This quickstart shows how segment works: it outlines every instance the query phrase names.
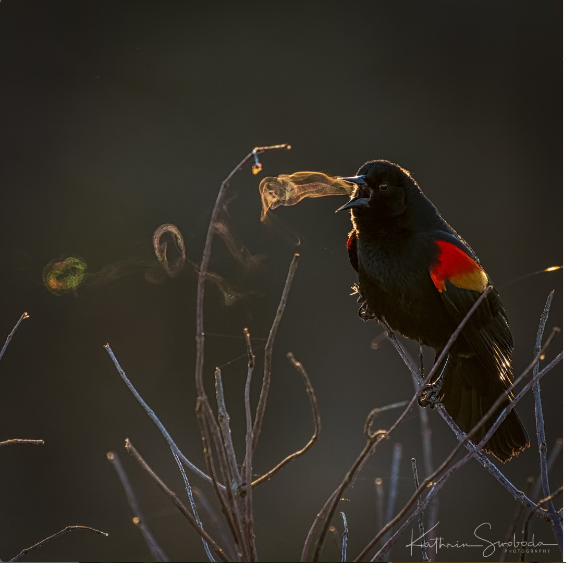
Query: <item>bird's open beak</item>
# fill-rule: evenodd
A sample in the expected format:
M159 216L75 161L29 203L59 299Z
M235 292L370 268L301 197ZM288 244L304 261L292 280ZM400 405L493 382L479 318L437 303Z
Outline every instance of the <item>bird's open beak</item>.
M335 211L336 213L345 210L355 208L365 207L369 207L369 197L359 197L361 189L357 189L355 194L351 200L344 205L339 208ZM361 187L367 186L366 177L367 176L361 175L360 176L348 177L342 177L337 179L356 184Z

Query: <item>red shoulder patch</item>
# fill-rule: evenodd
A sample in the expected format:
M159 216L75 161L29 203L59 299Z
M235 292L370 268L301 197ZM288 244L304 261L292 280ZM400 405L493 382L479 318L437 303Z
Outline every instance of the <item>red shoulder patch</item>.
M355 240L355 233L353 230L349 235L349 236L347 240L347 250L350 251Z
M474 290L480 292L484 291L487 286L488 280L486 275L482 268L469 256L462 250L449 242L442 240L437 240L436 244L440 250L437 262L432 267L430 273L433 282L439 292L446 291L446 280L450 281L453 285L463 289Z

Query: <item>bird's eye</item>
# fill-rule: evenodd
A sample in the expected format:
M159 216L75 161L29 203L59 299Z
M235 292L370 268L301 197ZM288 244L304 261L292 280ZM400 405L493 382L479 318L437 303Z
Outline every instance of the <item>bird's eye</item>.
M380 185L379 183L379 188L381 191L385 191L388 190L389 187L387 183L381 183Z

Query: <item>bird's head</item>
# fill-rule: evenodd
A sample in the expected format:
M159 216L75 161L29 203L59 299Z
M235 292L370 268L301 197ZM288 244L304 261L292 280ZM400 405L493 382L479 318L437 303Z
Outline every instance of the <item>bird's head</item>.
M386 219L400 216L406 211L413 194L420 190L408 171L396 164L385 160L374 160L366 163L359 169L356 176L340 178L344 180L356 184L356 189L350 201L336 211L351 209L355 217L371 216L377 219Z

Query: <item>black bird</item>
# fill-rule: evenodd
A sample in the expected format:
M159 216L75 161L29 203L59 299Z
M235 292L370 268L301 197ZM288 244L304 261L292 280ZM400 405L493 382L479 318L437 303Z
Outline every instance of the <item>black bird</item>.
M354 228L349 235L347 246L350 262L359 275L360 316L365 320L372 318L385 321L392 329L440 353L454 331L484 290L492 283L472 249L444 219L407 170L385 159L366 162L354 177L341 178L357 185L351 200L337 211L350 209ZM511 359L513 343L506 315L497 292L493 290L475 312L451 348L438 379L426 389L418 403L434 407L435 401L440 400L461 429L468 433L506 389L511 399L512 370ZM530 445L526 432L516 412L512 411L483 448L501 461L507 461ZM485 434L506 404L471 438L476 444Z

